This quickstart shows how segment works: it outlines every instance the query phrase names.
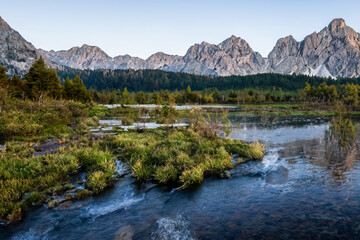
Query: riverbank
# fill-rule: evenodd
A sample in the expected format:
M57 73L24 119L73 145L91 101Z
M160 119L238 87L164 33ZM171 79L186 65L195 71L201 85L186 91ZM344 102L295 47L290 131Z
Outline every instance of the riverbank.
M226 171L243 162L262 158L265 149L261 143L250 143L219 137L220 132L227 130L208 118L206 113L195 109L180 114L168 107L164 107L155 111L134 111L129 108L114 108L110 110L98 106L67 101L53 100L45 103L19 102L4 107L0 118L1 126L1 136L5 141L5 148L0 151L0 219L3 224L21 221L23 214L31 207L45 205L49 208L53 208L66 201L80 199L102 192L117 180L117 161L119 157L131 171L133 176L139 182L152 181L173 186L181 190L201 183L204 177L211 175L219 176L229 176ZM189 126L169 126L158 129L130 129L126 132L117 131L112 135L104 135L94 136L90 130L99 126L99 117L114 116L121 117L125 125L132 121L157 121L167 123L175 123L180 116L188 118Z
M174 228L178 236L185 236L195 239L221 239L248 238L267 239L271 236L293 239L356 239L359 234L358 223L360 219L358 213L360 209L358 202L359 197L360 171L359 155L353 156L349 150L349 157L334 158L336 152L330 148L327 139L331 117L255 115L248 116L232 114L228 116L234 127L229 137L247 142L258 140L266 145L266 154L261 161L250 161L239 165L232 169L230 179L207 176L199 187L177 191L165 185L154 188L155 183L137 184L131 175L127 175L119 180L111 187L99 194L82 200L60 203L58 207L49 210L43 207L32 208L20 224L0 226L0 239L82 239L86 238L107 239L130 235L135 239L144 239L166 237L174 237ZM354 118L354 126L359 129L360 121Z

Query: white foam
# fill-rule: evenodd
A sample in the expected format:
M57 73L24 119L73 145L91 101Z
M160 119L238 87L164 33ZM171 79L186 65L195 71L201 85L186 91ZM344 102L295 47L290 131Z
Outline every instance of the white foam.
M89 207L86 209L86 213L85 216L88 217L94 217L96 218L100 216L106 215L121 209L125 209L126 210L131 206L143 200L144 198L144 194L140 197L134 197L134 193L133 193L129 196L124 196L123 199L120 199L113 201L105 203L99 206L98 205Z
M271 170L278 167L280 163L279 162L279 155L277 151L273 151L268 153L264 156L264 157L262 161L264 171Z
M122 162L122 161L117 159L116 162L116 167L115 171L120 175L125 174L127 171L127 169Z
M160 218L157 222L158 227L157 228L152 234L152 239L155 240L161 239L174 240L191 240L195 239L192 235L189 229L189 224L181 215L177 215L175 219L167 218Z

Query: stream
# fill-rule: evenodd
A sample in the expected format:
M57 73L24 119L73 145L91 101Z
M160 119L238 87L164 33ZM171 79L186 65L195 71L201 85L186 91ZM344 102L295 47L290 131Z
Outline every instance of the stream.
M326 139L330 118L322 117L290 116L249 116L230 113L229 118L234 126L230 137L247 141L260 141L266 144L266 155L262 161L255 161L242 164L232 170L232 177L228 179L220 179L213 177L205 179L202 185L192 190L178 191L164 187L153 187L152 184L137 185L129 174L122 178L114 186L98 196L93 196L81 201L67 202L53 209L42 207L35 208L28 212L21 223L16 225L0 226L0 239L135 239L324 239L358 239L360 235L360 166L356 145L345 154L340 156L329 148ZM358 130L360 121L355 120L354 125ZM123 171L119 163L117 171Z

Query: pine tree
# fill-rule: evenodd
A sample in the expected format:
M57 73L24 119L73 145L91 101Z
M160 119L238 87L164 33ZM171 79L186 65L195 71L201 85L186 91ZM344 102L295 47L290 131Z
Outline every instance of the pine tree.
M138 104L145 104L147 101L145 93L142 91L141 91L136 94L136 98L135 98Z
M26 93L29 98L39 100L47 96L54 98L59 98L61 95L61 88L60 81L55 71L48 68L47 67L42 57L39 58L32 66L29 71L25 76L26 84Z
M122 95L122 99L121 103L124 104L129 104L130 100L130 95L127 89L127 87L125 87L123 92Z
M0 64L0 87L5 88L6 88L8 83L8 79L6 75L6 69L2 64L1 62Z
M8 91L11 97L16 98L23 98L24 96L24 81L21 80L18 76L14 74L14 76L8 80Z
M84 102L89 102L91 101L91 97L85 86L83 82L77 74L74 79L71 80L67 77L64 83L63 88L63 98L71 100Z

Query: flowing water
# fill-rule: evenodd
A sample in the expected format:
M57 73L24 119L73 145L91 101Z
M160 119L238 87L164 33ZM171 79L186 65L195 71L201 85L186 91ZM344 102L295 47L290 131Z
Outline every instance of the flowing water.
M248 141L258 140L266 144L267 152L262 161L250 162L240 165L232 170L232 177L228 179L207 178L202 185L195 189L183 191L148 185L137 186L129 174L119 180L115 186L102 194L85 200L72 203L68 202L53 209L42 207L29 211L22 224L0 227L0 239L360 239L360 170L359 157L356 151L356 145L340 155L332 150L326 138L329 127L329 119L291 116L277 117L246 116L233 114L230 117L234 126L231 137ZM124 168L118 164L118 172L126 172Z

